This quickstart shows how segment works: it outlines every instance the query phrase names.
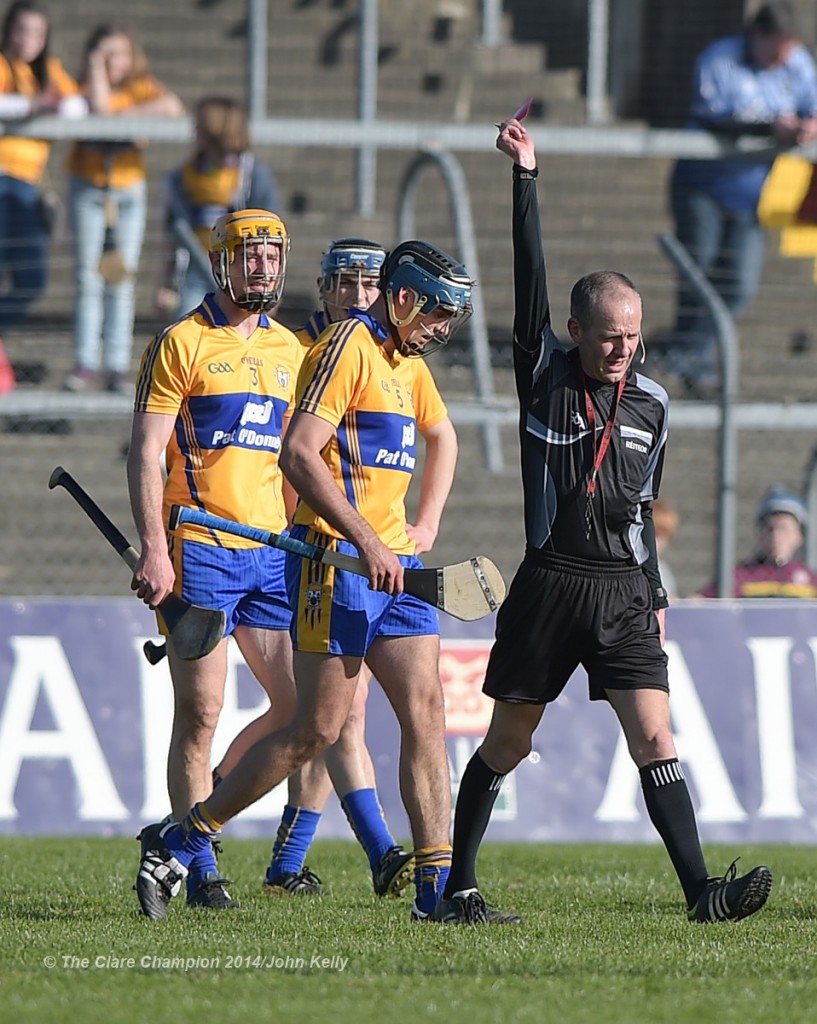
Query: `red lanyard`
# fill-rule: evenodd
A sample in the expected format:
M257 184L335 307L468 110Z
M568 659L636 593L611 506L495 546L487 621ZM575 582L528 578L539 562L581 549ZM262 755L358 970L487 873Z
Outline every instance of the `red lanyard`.
M585 511L585 536L589 541L591 532L592 520L592 504L595 496L598 473L608 450L613 430L618 407L626 381L624 376L619 380L614 398L611 404L611 409L600 440L597 445L595 427L596 419L594 406L587 388L585 373L580 366L579 374L583 389L588 426L592 438L594 455L592 470L587 483Z

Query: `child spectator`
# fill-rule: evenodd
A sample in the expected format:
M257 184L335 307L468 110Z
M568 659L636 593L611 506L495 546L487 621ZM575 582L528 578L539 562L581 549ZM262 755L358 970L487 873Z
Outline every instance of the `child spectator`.
M757 547L755 555L735 566L733 598L817 598L817 573L796 557L804 541L803 531L807 522L807 507L800 497L777 484L770 487L758 507L756 518L757 526ZM711 585L701 592L702 597L716 597L717 593L715 586Z

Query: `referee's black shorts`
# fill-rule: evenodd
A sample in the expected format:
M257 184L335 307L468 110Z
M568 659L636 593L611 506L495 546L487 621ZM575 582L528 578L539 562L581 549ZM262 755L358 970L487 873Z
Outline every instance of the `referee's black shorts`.
M606 699L605 689L658 689L668 691L667 657L661 646L658 621L652 606L649 584L641 567L584 561L529 548L497 616L496 639L490 655L483 691L493 699L509 702L544 704L556 700L579 663L588 672L590 700Z

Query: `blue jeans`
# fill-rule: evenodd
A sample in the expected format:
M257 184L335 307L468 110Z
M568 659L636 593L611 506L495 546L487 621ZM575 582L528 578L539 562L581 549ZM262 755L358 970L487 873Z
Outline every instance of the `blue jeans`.
M114 284L105 282L99 272L105 237L105 208L106 190L89 184L73 174L69 179L69 211L74 250L76 291L74 335L76 365L78 369L97 371L101 362L108 373L127 374L130 368L135 310L135 277L144 236L146 217L146 183L142 181L126 189L112 189L110 194L117 208L117 221L114 231L116 246L130 274L121 282Z
M735 210L727 208L704 192L672 185L672 206L677 236L720 296L733 318L737 319L757 293L763 270L765 235L755 210ZM679 286L677 315L671 352L667 353L668 368L691 380L712 377L716 374L718 353L714 323L706 308L690 287L683 283Z
M0 293L0 335L22 321L31 305L43 292L47 282L48 234L42 214L39 189L34 185L7 175L0 175L0 276L8 275L9 287Z

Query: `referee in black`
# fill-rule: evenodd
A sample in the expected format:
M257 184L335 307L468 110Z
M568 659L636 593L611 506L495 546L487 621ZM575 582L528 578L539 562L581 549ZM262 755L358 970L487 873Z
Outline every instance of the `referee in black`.
M710 877L702 852L693 808L670 729L667 659L663 649L665 611L669 603L658 570L651 503L658 496L668 424L667 392L632 367L641 345L642 303L634 284L620 272L600 271L586 275L572 288L568 329L573 346L565 352L551 328L536 183L537 172L534 143L520 121L511 119L501 124L497 145L513 162L513 227L515 310L513 356L520 411L520 438L527 550L499 614L483 690L495 701L490 730L464 772L456 806L451 874L432 919L448 923L519 923L518 916L488 909L477 885L475 860L502 780L531 751L531 738L548 703L556 700L579 663L588 671L590 700L607 700L618 717L641 780L647 811L666 847L682 887L690 921L709 922L740 919L762 908L773 884L770 870L762 865L738 878L734 863L724 876Z

